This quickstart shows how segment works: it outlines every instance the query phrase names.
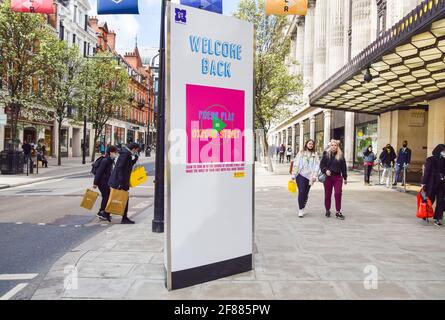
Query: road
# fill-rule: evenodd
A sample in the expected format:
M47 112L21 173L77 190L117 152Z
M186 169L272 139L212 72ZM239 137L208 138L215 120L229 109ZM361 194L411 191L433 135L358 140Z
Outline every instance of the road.
M0 190L0 299L30 299L39 284L55 261L84 241L112 225L120 222L120 217L114 217L111 223L100 221L96 216L100 203L100 197L93 210L89 211L79 207L85 189L92 186L92 176L88 173L75 176L41 182L29 185ZM130 197L129 216L137 222L139 214L153 204L153 187L154 162L144 163L149 176L148 182L130 191Z

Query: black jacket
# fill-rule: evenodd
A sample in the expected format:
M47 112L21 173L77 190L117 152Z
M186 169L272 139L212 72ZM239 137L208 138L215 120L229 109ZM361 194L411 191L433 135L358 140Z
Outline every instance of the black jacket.
M347 169L346 162L344 158L342 158L339 160L336 159L335 155L332 155L330 158L326 150L323 154L323 155L322 159L320 163L320 169L322 173L326 174L327 170L331 171L332 175L335 176L340 176L340 175L345 179L343 180L347 180Z
M440 154L445 149L445 145L441 144L436 147L433 152L433 156L426 159L424 174L422 178L422 184L425 185L425 189L427 196L431 197L436 194L439 188L445 188L445 181L443 180L445 175L445 158L442 158Z
M402 147L399 151L397 158L397 164L401 165L406 164L410 164L411 160L411 150L408 148L404 151Z
M120 189L128 191L129 189L129 182L132 170L134 165L137 161L137 156L132 160L132 154L128 148L124 147L119 153L119 157L118 158L114 169L109 180L108 185L112 188L116 189Z
M387 151L385 147L380 155L379 160L380 158L381 163L389 167L393 163L397 156L393 148L391 146L390 151L390 152Z
M100 186L100 185L104 186L103 185L107 186L110 177L112 172L114 162L115 161L108 156L105 156L100 162L99 166L96 171L96 173L94 179L94 185Z

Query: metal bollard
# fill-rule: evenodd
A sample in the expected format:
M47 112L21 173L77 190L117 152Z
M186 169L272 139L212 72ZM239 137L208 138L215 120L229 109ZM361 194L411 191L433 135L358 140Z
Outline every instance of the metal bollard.
M403 179L404 191L406 194L407 190L406 188L407 183L406 180L407 170L406 166L404 166L403 171Z

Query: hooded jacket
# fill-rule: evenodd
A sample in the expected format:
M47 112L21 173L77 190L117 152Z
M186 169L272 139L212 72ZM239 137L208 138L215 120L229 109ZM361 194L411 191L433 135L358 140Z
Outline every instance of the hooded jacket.
M426 194L430 197L436 194L439 188L445 188L445 181L443 180L445 175L445 158L441 157L441 152L445 150L445 144L439 144L433 151L433 156L426 159L424 174L422 178L422 183L425 187Z
M129 191L129 183L132 170L135 163L137 162L138 158L137 156L133 159L131 151L126 147L125 147L119 152L119 156L114 169L109 179L108 184L111 188L124 190Z
M389 168L396 158L397 157L395 152L392 146L390 147L389 148L389 153L386 146L383 150L379 158L382 164L383 165Z

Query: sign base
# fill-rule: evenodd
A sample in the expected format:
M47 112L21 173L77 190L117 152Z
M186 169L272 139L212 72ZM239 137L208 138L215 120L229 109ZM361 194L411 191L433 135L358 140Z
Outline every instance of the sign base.
M244 256L207 265L179 271L172 272L171 285L172 286L170 290L175 290L184 288L230 276L246 272L253 270L252 254Z

